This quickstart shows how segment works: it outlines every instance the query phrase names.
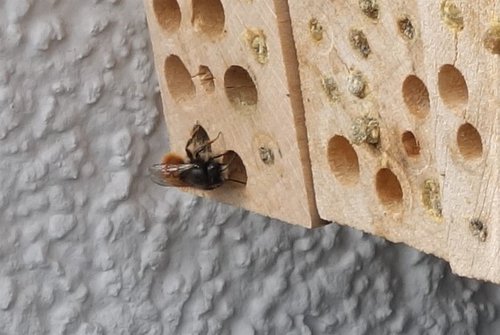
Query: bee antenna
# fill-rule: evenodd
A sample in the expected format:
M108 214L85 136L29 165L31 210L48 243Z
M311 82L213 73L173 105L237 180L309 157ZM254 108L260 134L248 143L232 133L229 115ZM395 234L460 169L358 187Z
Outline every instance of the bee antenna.
M216 137L216 138L209 142L211 143L215 142L222 134L222 133L223 132L219 131L217 136Z
M203 151L206 148L217 140L222 134L223 133L219 131L218 135L214 139L207 142L201 146L195 151L194 156L197 157L199 153Z

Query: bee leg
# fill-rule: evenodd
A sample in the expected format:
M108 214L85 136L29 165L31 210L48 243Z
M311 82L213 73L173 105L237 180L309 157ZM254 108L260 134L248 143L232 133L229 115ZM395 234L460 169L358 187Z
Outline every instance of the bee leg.
M223 173L225 181L229 181L240 184L245 185L246 185L246 170L244 173L243 171L244 177L243 176L244 181L240 180L232 178L232 177L236 177L241 176L241 170L240 172L237 166L235 170L230 171L229 169L234 162L235 164L235 159L237 158L241 161L241 160L237 154L233 151L227 151L223 153L212 157L213 158L223 157L227 156L227 163L223 164L222 162L220 171ZM232 157L228 157L231 153ZM232 174L236 173L236 175Z
M225 180L243 185L246 185L246 182L236 179L230 178L230 173L226 172L226 176ZM233 154L233 156L228 163L223 165L221 169L221 172L223 172L227 171L230 166L233 163L234 159L238 156L235 154Z
M188 140L185 147L185 151L187 156L190 161L193 161L194 158L192 153L189 149L189 145L190 146L192 142L192 138Z
M233 153L233 155L229 161L228 163L222 165L221 171L226 171L233 162L237 155ZM213 157L214 158L220 157L225 155L228 153L224 153Z
M222 133L223 132L219 132L216 138L207 142L199 147L199 149L198 147L194 153L193 152L194 157L199 158L199 154L218 139ZM190 143L189 140L188 143ZM187 146L186 147L187 149Z

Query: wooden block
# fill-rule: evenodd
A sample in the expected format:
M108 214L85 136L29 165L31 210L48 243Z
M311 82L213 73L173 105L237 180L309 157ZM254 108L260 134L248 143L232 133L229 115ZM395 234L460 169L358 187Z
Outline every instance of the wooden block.
M398 242L403 242L423 251L448 260L455 273L500 283L499 147L500 65L500 46L499 3L493 0L465 1L322 1L289 1L303 93L315 192L320 216Z
M182 154L191 129L196 122L200 123L213 139L221 131L221 138L213 144L218 151L233 150L241 157L248 178L245 188L228 182L222 188L206 192L192 191L199 195L208 197L288 222L312 228L321 224L315 204L313 191L303 107L297 66L286 1L278 0L273 2L201 0L184 1L166 0L145 0L146 10L169 135L172 150Z

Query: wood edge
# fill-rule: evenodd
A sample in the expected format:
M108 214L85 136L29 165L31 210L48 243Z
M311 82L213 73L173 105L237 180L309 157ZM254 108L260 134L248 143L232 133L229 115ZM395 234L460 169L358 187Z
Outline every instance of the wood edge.
M328 222L324 219L320 218L316 203L309 149L307 131L305 120L305 110L303 102L299 72L299 67L293 34L289 9L287 0L274 0L274 4L277 20L281 46L281 50L284 62L288 86L292 108L299 152L302 165L302 173L305 185L309 210L311 215L310 228L322 227Z

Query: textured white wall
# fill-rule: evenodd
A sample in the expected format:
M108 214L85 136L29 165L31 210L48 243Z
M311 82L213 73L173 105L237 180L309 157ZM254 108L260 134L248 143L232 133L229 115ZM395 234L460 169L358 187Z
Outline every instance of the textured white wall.
M0 334L399 334L496 334L499 328L500 287L452 276L446 264L432 257L332 224L323 229L308 231L153 185L146 176L147 166L158 159L168 148L165 128L155 105L156 81L141 0L0 0Z

